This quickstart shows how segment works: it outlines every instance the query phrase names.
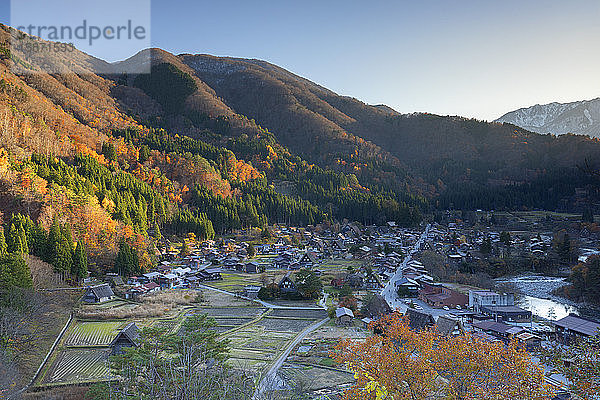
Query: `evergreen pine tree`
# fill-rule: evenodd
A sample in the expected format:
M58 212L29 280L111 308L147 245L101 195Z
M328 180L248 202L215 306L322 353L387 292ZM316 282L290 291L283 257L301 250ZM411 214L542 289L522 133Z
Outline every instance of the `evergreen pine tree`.
M160 228L157 222L155 220L154 227L154 238L158 241L160 241L162 237L161 235Z
M76 280L81 280L87 276L87 267L88 263L87 258L87 253L84 245L82 241L79 241L76 246L73 258L72 270L71 271L72 275L78 279Z
M17 246L14 251L19 253L22 254L28 254L29 250L27 240L27 236L25 232L25 230L22 224L21 223L17 229L17 236L18 234L17 242Z
M1 256L7 253L7 245L5 240L4 231L0 226L0 256Z
M119 251L116 258L114 271L124 276L131 276L132 274L136 274L140 272L139 261L137 251L126 242L122 241L119 248Z
M54 258L52 263L56 272L63 274L70 273L72 269L73 260L72 255L73 255L72 248L66 236L61 235L57 243L55 243L54 250Z
M32 277L28 266L20 253L7 253L3 255L0 255L0 288L15 287L29 288L32 287Z
M57 219L55 218L51 227L49 231L48 238L46 244L46 250L44 254L43 260L49 263L54 263L56 256L56 252L57 244L60 240L61 236L59 223Z
M256 255L256 251L253 245L251 243L247 248L247 255L250 257L254 257Z

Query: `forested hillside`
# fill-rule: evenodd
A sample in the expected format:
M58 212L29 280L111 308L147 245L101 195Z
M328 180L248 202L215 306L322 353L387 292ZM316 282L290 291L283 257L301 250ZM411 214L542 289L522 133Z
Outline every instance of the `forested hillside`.
M278 142L274 134L225 105L208 86L175 56L159 51L151 74L132 76L108 74L100 76L85 70L86 66L99 62L79 52L57 55L46 61L62 65L69 61L59 57L71 57L82 69L76 73L47 74L11 50L9 43L11 29L3 26L0 35L2 54L0 65L0 229L7 245L0 248L0 254L32 254L53 265L55 272L65 279L82 278L89 268L97 272L127 268L129 273L141 273L153 263L157 243L163 236L193 233L200 238L211 238L217 233L278 222L296 225L315 224L329 220L349 218L368 224L395 220L407 226L418 223L427 204L424 198L377 184L367 185L355 175L305 161ZM21 268L17 256L10 268Z

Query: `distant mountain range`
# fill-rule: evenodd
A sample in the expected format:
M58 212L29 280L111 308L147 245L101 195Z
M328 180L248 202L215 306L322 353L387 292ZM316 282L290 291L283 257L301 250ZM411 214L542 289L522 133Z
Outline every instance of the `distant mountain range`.
M527 108L523 108L507 113L495 121L497 122L507 122L518 126L533 132L544 134L549 133L559 135L570 133L588 135L592 137L600 137L600 98L589 100L579 101L568 103L559 103L555 102L543 105L535 105Z

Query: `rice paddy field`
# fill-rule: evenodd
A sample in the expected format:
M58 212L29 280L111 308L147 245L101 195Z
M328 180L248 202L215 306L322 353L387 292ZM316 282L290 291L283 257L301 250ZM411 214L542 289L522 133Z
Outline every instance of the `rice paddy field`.
M64 341L65 346L108 346L116 336L120 329L124 327L125 323L121 321L82 322L78 321L68 333Z

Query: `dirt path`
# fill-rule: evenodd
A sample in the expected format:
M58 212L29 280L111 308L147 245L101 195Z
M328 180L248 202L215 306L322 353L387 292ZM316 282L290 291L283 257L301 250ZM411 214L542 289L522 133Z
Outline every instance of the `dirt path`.
M299 334L296 337L288 346L271 367L259 383L253 397L253 400L260 400L264 392L268 390L275 390L281 388L283 385L283 381L277 376L277 372L295 347L299 343L309 334L319 328L331 319L328 317L313 324L306 328Z

